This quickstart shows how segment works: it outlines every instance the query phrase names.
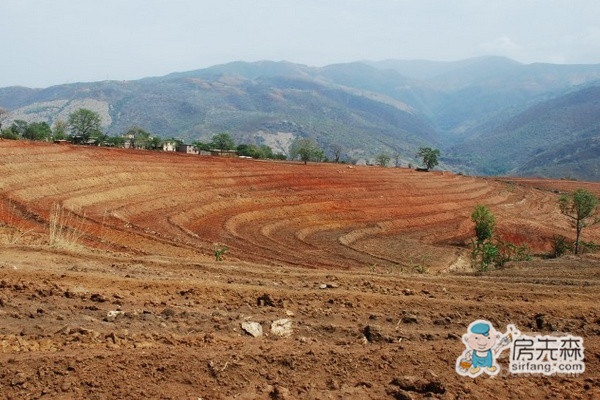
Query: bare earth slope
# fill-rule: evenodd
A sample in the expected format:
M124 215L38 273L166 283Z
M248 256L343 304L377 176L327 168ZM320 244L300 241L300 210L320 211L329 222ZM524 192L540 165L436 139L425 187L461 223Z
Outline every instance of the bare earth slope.
M531 186L441 173L418 173L411 170L269 162L0 141L0 372L0 398L62 398L281 399L484 398L592 398L600 396L600 312L597 306L600 283L600 266L594 258L570 258L514 264L483 276L451 271L468 268L467 247L473 229L468 217L475 203L489 204L500 222L500 232L505 238L528 243L538 252L546 251L552 234L573 234L556 206L557 196L550 181ZM462 378L454 372L454 362L464 348L460 340L470 321L487 318L502 330L511 322L522 330L551 334L566 332L585 337L586 372L580 376L516 376L503 371L497 378ZM59 228L68 236L56 246L49 246L51 210L57 204L64 206ZM292 321L292 335L280 338L270 333L270 322L283 318ZM260 321L266 335L256 339L242 332L241 322ZM211 252L214 242L231 248L224 262L215 262ZM598 228L587 228L584 240L599 240ZM499 361L507 369L507 354Z
M337 164L297 164L113 149L76 147L4 141L0 143L0 199L5 220L39 233L47 233L53 204L64 206L65 225L77 229L84 243L95 248L139 254L156 254L174 256L210 256L214 243L229 246L231 258L277 265L294 265L317 268L349 268L373 265L408 268L415 263L437 270L450 268L464 252L459 246L468 243L473 232L469 216L475 203L486 204L498 216L500 233L519 241L526 240L537 252L547 249L549 239L554 233L570 234L570 228L558 210L555 194L522 186L440 172L422 173L407 169L356 167ZM599 237L592 231L590 239Z

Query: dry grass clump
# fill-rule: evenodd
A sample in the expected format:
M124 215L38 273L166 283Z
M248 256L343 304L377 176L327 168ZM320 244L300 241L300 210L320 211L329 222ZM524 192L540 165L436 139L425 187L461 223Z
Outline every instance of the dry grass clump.
M59 204L53 204L50 214L49 223L49 244L51 247L65 249L71 249L79 247L79 241L83 234L82 228L83 226L83 221L81 217Z
M22 221L15 217L15 206L11 204L12 210L7 210L3 204L0 204L0 216L4 216L0 220L0 243L7 245L21 244L25 242L26 238L32 231L32 229L26 229L26 228Z

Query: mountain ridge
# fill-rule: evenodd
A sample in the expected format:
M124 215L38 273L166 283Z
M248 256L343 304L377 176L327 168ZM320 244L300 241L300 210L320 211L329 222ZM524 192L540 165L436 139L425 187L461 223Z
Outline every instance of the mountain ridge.
M559 134L547 124L552 110L564 116L589 115L596 108L593 100L578 104L576 92L585 98L586 90L600 85L600 65L523 64L503 57L480 57L450 62L411 60L360 61L315 67L283 61L233 62L195 70L127 81L105 81L67 84L35 89L20 87L0 88L0 106L9 110L11 118L52 123L78 107L86 105L99 112L107 132L114 135L123 132L131 125L138 125L163 137L177 136L186 140L205 139L218 132L228 131L239 141L261 144L282 133L289 138L298 136L315 138L326 148L336 145L342 146L347 157L369 160L380 152L395 153L403 164L416 162L416 150L421 146L435 146L443 149L442 165L463 172L482 174L533 171L530 160L548 160L536 155L552 150L542 142ZM579 142L583 131L595 136L596 121L587 117L582 128L576 120L572 125L561 125L561 129L576 130L572 141ZM522 136L541 143L524 147L510 138ZM541 169L552 176L552 168L545 166ZM540 153L531 153L531 147L540 147ZM520 121L528 118L533 122L519 125ZM494 151L494 146L502 146L502 151Z

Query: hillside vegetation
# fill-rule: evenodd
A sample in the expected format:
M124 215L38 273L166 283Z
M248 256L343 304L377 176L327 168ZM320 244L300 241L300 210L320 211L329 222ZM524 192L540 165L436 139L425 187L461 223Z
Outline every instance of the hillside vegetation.
M416 162L416 150L423 146L442 147L442 167L473 174L529 174L599 180L598 166L593 158L582 160L586 168L573 168L582 153L578 147L598 137L600 65L580 65L522 64L502 57L485 57L453 62L408 61L358 62L316 68L287 62L235 62L204 69L133 81L110 81L62 85L43 89L12 87L0 89L0 106L10 111L4 126L14 120L57 122L79 107L90 108L101 114L106 131L111 134L122 133L134 124L163 137L178 137L190 141L209 138L212 134L227 131L242 143L276 144L276 151L286 152L292 138L300 136L314 138L327 150L334 146L342 146L346 158L370 160L382 152L395 156L405 165Z

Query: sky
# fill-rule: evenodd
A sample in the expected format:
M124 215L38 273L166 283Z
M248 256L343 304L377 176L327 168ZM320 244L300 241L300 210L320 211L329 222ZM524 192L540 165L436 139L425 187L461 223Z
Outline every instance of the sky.
M233 61L283 60L314 66L363 60L416 59L451 61L486 55L506 56L524 63L541 62L575 64L600 63L600 0L230 0L0 0L0 87L12 86L45 87L67 83L109 80L130 80L204 68Z

